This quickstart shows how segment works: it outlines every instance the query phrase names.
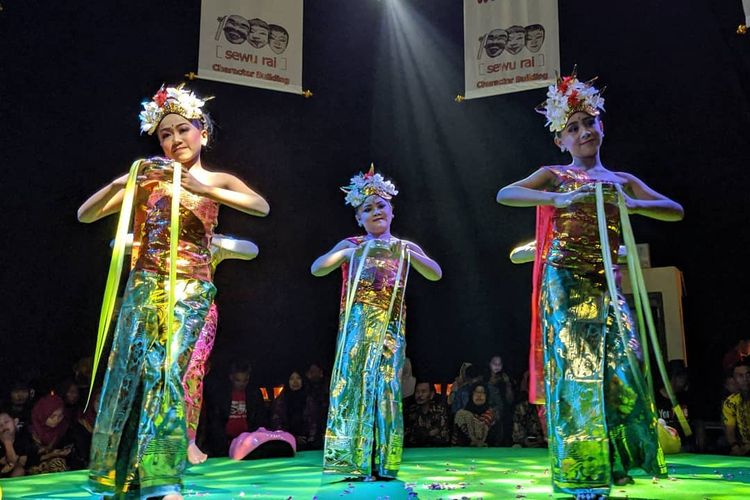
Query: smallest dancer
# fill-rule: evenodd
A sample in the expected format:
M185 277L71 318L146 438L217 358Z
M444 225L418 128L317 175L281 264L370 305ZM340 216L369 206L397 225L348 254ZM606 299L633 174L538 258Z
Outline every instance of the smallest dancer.
M405 356L405 309L403 301L409 268L413 266L416 271L429 280L436 281L442 277L442 269L417 244L391 236L391 224L394 216L391 198L399 193L392 182L386 180L371 167L369 173L352 176L350 185L341 189L346 193L346 203L355 208L355 219L367 234L344 239L312 264L311 271L314 276L324 276L341 266L343 278L337 350L331 379L329 412L325 435L324 472L371 480L395 478L400 467L403 448L403 429L401 377Z

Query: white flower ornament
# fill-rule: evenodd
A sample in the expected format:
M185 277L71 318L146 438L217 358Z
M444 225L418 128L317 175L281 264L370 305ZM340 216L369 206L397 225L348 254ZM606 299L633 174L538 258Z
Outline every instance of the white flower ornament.
M399 193L392 182L387 180L380 174L374 172L374 165L372 165L367 173L360 173L354 176L350 180L350 185L340 189L346 193L345 202L355 208L359 207L365 201L368 196L377 195L388 201Z

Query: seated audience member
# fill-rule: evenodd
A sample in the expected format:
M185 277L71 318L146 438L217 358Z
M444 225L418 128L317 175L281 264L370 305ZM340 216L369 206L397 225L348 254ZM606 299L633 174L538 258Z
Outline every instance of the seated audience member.
M730 454L741 456L750 456L750 360L744 360L734 365L733 374L739 392L731 395L724 400L722 411L722 420L724 425L725 435Z
M722 361L722 366L725 371L730 372L736 364L745 359L750 358L750 339L742 339L737 342L738 343L726 352Z
M327 418L329 403L329 388L330 382L325 375L321 363L312 363L306 371L307 387L308 397L312 398L314 402L314 406L317 410L317 414L312 416L316 427L316 436L319 436L318 440L319 444L315 448L322 448L322 436L324 436L325 429L327 422Z
M414 395L415 386L416 382L416 377L414 377L413 373L411 361L407 356L404 361L401 378L402 400Z
M412 447L433 447L448 446L450 442L449 414L446 406L436 399L434 389L430 383L417 380L413 397L404 402L404 445Z
M663 385L655 394L655 404L657 412L657 417L663 420L666 426L677 430L681 443L683 452L694 452L703 450L704 432L702 421L697 418L692 418L691 411L694 406L691 401L691 393L689 389L689 381L688 372L683 360L671 360L668 364L668 372L672 389L685 417L690 424L693 435L686 437L675 413L665 387Z
M456 390L452 390L451 394L453 395L451 407L451 412L455 415L459 410L464 409L470 400L474 385L482 381L483 376L482 371L477 365L468 365L464 371L463 384Z
M68 379L58 384L55 393L63 399L64 403L64 409L65 415L69 422L77 421L78 417L82 415L81 399L79 386L72 379Z
M27 429L19 428L17 419L12 417L6 410L0 410L0 478L5 478L22 476L26 474L26 468L30 467L36 464L37 458Z
M458 374L451 385L446 398L446 401L449 406L453 404L457 391L466 384L466 369L473 363L467 362L463 362L459 370Z
M67 459L73 450L73 444L66 441L70 422L66 419L63 399L56 395L50 394L41 398L33 407L31 419L31 431L32 443L39 458L38 464L26 470L29 475L52 472L62 472L70 470Z
M283 389L273 402L271 422L272 429L286 431L293 435L296 441L296 447L297 451L315 448L322 444L321 436L317 434L318 430L315 416L319 413L313 398L308 395L307 388L299 371L293 371Z
M28 382L18 380L14 382L10 388L8 404L6 409L11 417L18 420L18 427L22 429L29 426L31 422L31 412L33 405L34 395L34 391Z
M458 411L455 415L452 439L452 444L458 446L487 447L486 440L496 422L496 416L488 401L486 385L480 382L471 386L470 399L465 408Z
M547 445L547 438L540 417L537 405L531 404L528 398L529 371L527 370L524 374L519 389L519 397L514 409L513 416L512 439L514 447L543 447Z
M222 384L213 391L207 393L206 402L208 406L208 427L207 431L208 451L210 456L227 456L230 442L243 432L251 432L268 425L266 410L261 392L257 386L250 384L251 372L250 364L246 362L234 362L230 364L229 383Z
M89 356L80 358L73 366L74 380L81 394L87 395L90 385L93 367L93 358Z
M505 371L501 356L495 355L490 358L488 365L487 382L487 388L489 392L489 404L494 409L497 419L497 424L494 426L492 435L488 436L488 444L492 446L507 446L511 444L513 415L514 393L513 381Z

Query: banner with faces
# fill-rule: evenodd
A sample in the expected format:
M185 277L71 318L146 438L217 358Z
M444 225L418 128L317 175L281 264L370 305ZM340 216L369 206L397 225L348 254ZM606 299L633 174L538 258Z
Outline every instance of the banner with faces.
M548 86L556 81L556 71L559 72L559 33L557 0L464 0L465 66L465 95L467 99L521 91Z
M198 78L302 94L302 46L303 24L303 0L202 0L201 15Z

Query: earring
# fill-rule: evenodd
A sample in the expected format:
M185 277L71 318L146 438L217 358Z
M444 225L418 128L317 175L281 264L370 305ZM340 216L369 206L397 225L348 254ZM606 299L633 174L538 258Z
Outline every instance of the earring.
M563 153L567 151L565 146L563 145L558 146L560 147L560 151L563 152Z

